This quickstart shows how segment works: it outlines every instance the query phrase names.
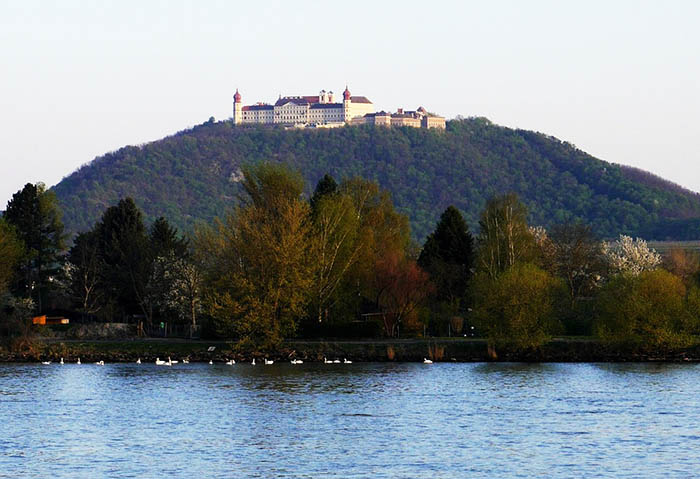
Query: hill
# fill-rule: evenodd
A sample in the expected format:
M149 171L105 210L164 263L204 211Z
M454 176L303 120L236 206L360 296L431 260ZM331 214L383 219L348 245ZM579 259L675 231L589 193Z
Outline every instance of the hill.
M349 127L333 129L286 129L257 126L234 127L230 122L210 122L142 146L128 146L98 158L75 171L54 187L63 209L66 228L74 232L90 228L106 208L126 196L132 196L150 220L163 215L186 231L199 220L209 221L235 204L241 165L267 160L286 163L303 172L309 192L326 172L339 178L358 175L378 181L381 186L391 191L398 209L410 216L414 237L421 241L432 230L441 212L452 203L463 212L472 230L478 229L478 215L490 195L516 191L529 208L531 224L548 226L565 221L589 222L601 237L614 237L621 233L659 240L700 239L700 195L643 171L598 160L570 144L544 134L502 127L482 118L449 121L446 131L400 128Z

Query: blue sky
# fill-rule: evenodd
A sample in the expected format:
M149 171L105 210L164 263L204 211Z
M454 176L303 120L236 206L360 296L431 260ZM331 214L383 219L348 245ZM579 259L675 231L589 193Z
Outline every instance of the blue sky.
M645 169L700 192L700 42L700 2L591 1L581 2L541 1L352 1L342 2L124 1L104 2L0 0L0 208L26 182L42 181L51 186L85 162L125 145L152 141L215 117L222 120L230 116L232 95L238 86L245 102L274 101L279 94L313 94L323 89L341 92L347 82L353 94L368 96L379 109L414 108L421 105L445 116L484 116L499 124L544 132L561 138L602 159Z

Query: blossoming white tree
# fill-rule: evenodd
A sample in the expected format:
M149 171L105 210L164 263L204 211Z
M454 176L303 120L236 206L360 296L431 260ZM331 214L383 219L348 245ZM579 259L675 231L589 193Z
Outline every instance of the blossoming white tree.
M649 247L646 241L640 238L633 239L625 235L621 235L617 241L611 243L603 242L602 248L603 252L612 274L630 274L635 276L645 271L653 270L659 267L662 261L661 256L653 249Z

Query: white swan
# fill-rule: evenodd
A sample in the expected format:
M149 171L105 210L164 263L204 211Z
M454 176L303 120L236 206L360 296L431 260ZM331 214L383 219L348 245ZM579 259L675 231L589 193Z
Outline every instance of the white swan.
M81 363L80 358L78 358L76 364L80 365Z
M268 360L266 357L264 360L264 364L267 365L272 365L274 362L274 360Z
M333 360L334 365L335 364L338 364L342 362L338 359L337 359Z
M295 365L298 364L303 364L303 361L301 360L296 359L292 359L291 362L291 364Z
M190 363L189 359L185 358L183 358L182 361L183 364L188 364Z
M42 361L42 365L50 365L51 363L51 361Z
M63 357L61 357L60 362L61 366L62 365L64 364L64 360Z
M255 357L254 359L253 357L251 365L252 364L254 367L256 365L255 361Z
M423 363L426 364L433 364L433 361L429 359L425 358L424 357Z
M101 360L94 363L97 365L104 366L104 364L105 364L103 360Z
M141 364L141 361L139 357L136 362L136 364Z
M170 363L169 365L177 364L178 362L177 360L173 361L169 356L168 359L168 363Z
M213 361L211 360L209 360L209 365L213 365Z
M231 359L226 362L226 365L234 365L236 364L235 360Z
M165 365L166 363L166 361L162 360L160 360L157 356L155 363L157 365Z
M349 360L348 360L345 358L344 357L343 363L346 364L352 364L353 361Z
M333 364L333 361L332 360L328 360L324 355L324 363L327 364Z

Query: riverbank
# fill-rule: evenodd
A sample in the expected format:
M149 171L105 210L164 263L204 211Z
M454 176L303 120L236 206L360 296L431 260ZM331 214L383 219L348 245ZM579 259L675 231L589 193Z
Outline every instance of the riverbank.
M414 362L429 358L437 362L475 362L498 361L534 362L640 362L653 361L676 362L700 362L700 343L675 351L652 354L623 351L606 346L591 338L556 338L538 350L521 352L497 351L497 358L490 357L485 339L432 338L428 339L385 340L344 340L286 341L279 352L269 357L278 361L289 360L293 358L322 362L323 358L359 361L397 361ZM84 362L100 361L113 362L153 361L157 358L188 359L194 362L235 360L248 362L254 357L260 359L262 355L245 355L234 353L232 343L202 340L152 339L118 340L64 340L46 339L35 341L30 349L23 352L12 352L0 347L0 362L32 362L49 360L74 362L79 358Z

